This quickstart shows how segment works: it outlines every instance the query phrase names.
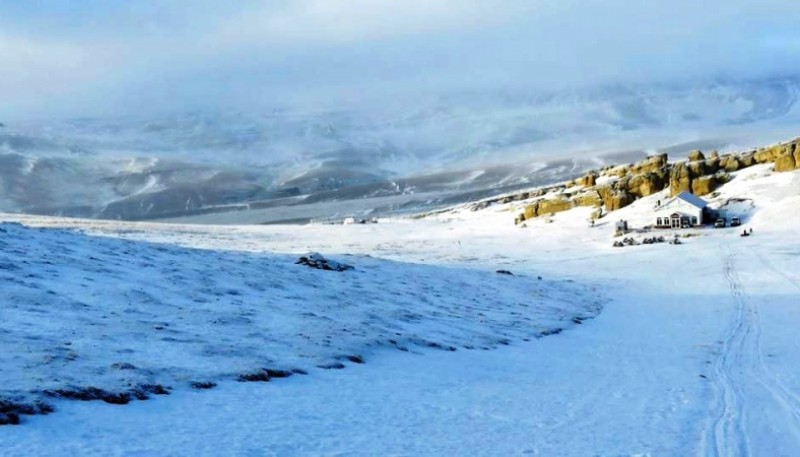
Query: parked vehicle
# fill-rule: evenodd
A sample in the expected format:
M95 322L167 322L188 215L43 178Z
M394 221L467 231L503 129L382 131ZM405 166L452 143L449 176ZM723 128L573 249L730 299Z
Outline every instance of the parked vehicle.
M714 224L714 228L725 228L726 226L726 220L723 218L717 218Z
M740 226L741 225L741 221L739 217L732 217L730 225L732 227Z

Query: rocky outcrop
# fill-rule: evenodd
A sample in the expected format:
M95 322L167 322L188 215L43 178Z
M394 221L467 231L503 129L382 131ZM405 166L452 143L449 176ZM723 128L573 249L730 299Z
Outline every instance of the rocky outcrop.
M624 190L616 190L610 194L605 206L608 211L612 211L620 209L625 207L632 203L635 199L635 197Z
M352 265L337 262L326 258L318 253L311 253L305 256L301 256L295 263L317 269L329 271L336 271L341 272L355 269Z
M708 173L706 169L706 162L702 160L700 161L691 161L686 164L690 172L693 177L702 176Z
M691 186L691 192L695 195L700 196L708 194L712 192L716 189L719 184L715 175L711 175L709 176L704 176L698 177L692 181Z
M797 168L797 163L794 154L789 152L790 151L786 151L775 160L775 171L780 172L791 171Z
M569 199L565 198L557 198L553 199L549 199L541 200L538 207L539 214L548 214L560 212L568 210L575 206L573 201Z
M738 158L742 168L750 167L756 164L755 157L755 151L751 151L742 155Z
M742 167L742 164L737 156L733 155L725 155L720 158L720 168L728 172L734 172L738 170Z
M689 161L698 161L705 160L705 155L699 150L694 150L689 153L688 157Z
M783 153L784 147L783 145L777 145L771 147L762 149L755 152L754 157L755 162L761 164L766 163L773 162Z
M630 167L630 174L638 174L652 172L657 172L666 168L668 161L668 154L664 153L651 156L637 163Z
M541 215L552 214L565 211L574 208L577 204L576 200L562 196L561 196L550 199L544 199L533 202L532 204L525 207L524 212L524 219L527 220Z
M598 173L594 171L591 171L583 177L579 179L579 184L584 187L591 187L595 185L597 177L598 177Z
M692 177L692 172L685 162L675 163L671 169L669 181L670 193L673 196L677 195L685 191L691 191Z
M774 163L776 172L800 169L800 138L793 141L769 147L736 154L720 154L715 150L707 156L698 150L690 152L687 161L669 164L667 153L654 155L631 165L610 166L588 172L583 176L573 181L570 186L559 185L524 193L526 199L540 197L549 193L561 193L560 196L535 201L524 208L524 212L516 217L519 222L542 215L560 212L579 206L600 208L591 217L600 217L606 211L612 211L625 207L637 199L654 194L669 187L671 196L687 191L697 195L707 195L731 178L729 173L761 163ZM609 184L597 185L599 176L608 178ZM519 198L506 196L502 201L512 201ZM579 186L585 189L576 191L572 186Z
M604 206L608 212L622 208L632 203L636 198L625 189L622 189L611 186L604 186L597 189L597 191L601 198Z
M649 172L632 176L627 181L626 186L620 186L620 188L637 197L645 197L651 195L664 189L668 183L667 174L665 170L656 170L658 171Z
M603 205L603 201L599 193L595 190L591 190L587 192L577 195L574 199L577 206L592 207L598 207Z
M792 143L783 148L779 156L775 160L775 165L774 169L779 172L790 171L800 168L800 145L797 143Z
M721 161L719 157L714 157L712 156L704 161L704 168L706 174L713 174L719 171L721 167Z

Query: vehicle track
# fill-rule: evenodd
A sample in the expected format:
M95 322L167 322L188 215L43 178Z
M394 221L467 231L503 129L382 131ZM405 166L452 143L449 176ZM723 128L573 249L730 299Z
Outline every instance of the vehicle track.
M713 424L706 432L706 455L717 456L751 455L748 439L746 394L744 390L748 385L748 381L753 381L764 389L778 406L785 416L783 423L800 446L800 397L781 381L766 365L762 348L760 310L757 302L748 295L742 285L735 262L737 257L730 245L720 245L726 253L724 268L724 276L736 307L733 318L723 338L719 355L712 365L713 381L716 394L715 411ZM780 274L763 255L758 254L759 259L770 270ZM792 279L786 277L794 286L800 288Z
M723 337L719 355L712 365L712 379L716 393L715 410L713 424L707 431L706 441L707 447L706 454L714 456L750 455L747 443L744 416L744 398L741 383L735 379L734 370L741 366L747 335L751 329L746 310L746 304L742 297L743 293L735 276L733 255L728 255L725 260L724 275L736 307L733 318Z

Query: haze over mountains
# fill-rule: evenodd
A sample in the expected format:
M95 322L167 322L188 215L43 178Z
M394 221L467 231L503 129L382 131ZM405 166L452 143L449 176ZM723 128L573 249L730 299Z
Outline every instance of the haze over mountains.
M0 211L120 219L154 219L247 209L283 208L279 214L264 213L248 218L249 223L359 214L369 215L448 204L483 195L564 179L599 164L629 162L644 154L662 150L682 155L691 148L735 150L792 137L799 118L800 77L786 77L734 82L650 86L618 85L588 90L555 92L543 95L505 91L464 92L417 100L398 100L389 106L349 105L337 110L304 111L287 109L264 112L200 112L168 116L9 122L0 129ZM357 203L326 215L308 204L355 199ZM238 221L234 214L215 221Z

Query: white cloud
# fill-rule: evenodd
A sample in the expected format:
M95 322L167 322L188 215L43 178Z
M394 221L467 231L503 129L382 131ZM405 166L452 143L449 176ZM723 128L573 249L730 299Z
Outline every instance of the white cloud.
M293 46L300 44L344 44L362 40L387 38L427 33L440 33L450 30L467 29L495 24L511 17L516 13L533 8L536 2L503 1L499 2L481 2L469 0L299 0L276 8L274 4L268 4L260 9L244 11L226 20L220 28L220 35L235 43L240 42L289 44Z
M723 76L737 78L800 72L800 30L795 23L800 14L800 3L795 0L708 0L654 0L646 2L602 0L244 0L234 3L203 0L151 3L114 4L98 0L87 0L82 10L26 7L20 2L12 12L0 3L0 70L0 116L86 114L140 110L176 110L222 106L260 107L277 99L306 101L394 96L405 93L521 86L540 90L615 82L658 82Z

